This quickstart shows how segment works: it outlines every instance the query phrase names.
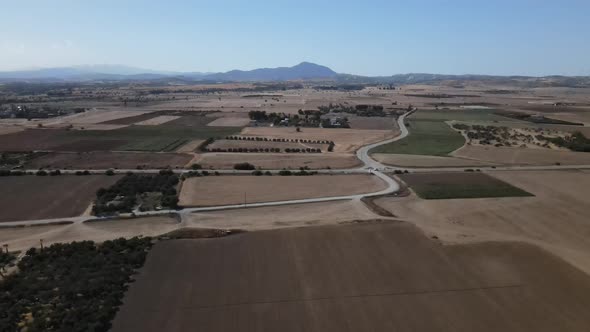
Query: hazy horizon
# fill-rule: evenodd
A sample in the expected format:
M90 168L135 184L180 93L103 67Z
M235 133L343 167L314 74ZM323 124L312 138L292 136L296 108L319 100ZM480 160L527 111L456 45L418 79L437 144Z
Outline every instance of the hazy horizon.
M103 64L132 66L157 71L194 72L223 72L235 69L248 70L259 68L288 67L305 61L327 66L339 73L378 76L411 73L511 75L541 76L554 75L582 76L590 74L590 62L586 60L590 45L584 39L584 31L590 31L590 23L585 16L590 10L590 3L582 1L566 1L560 4L531 1L496 1L492 3L474 3L470 1L419 1L411 3L393 3L386 1L373 1L369 4L334 4L305 1L294 3L281 1L268 5L261 1L224 1L213 3L174 1L160 3L132 0L121 3L111 0L95 3L86 3L64 0L49 2L25 0L3 5L4 16L0 23L0 29L11 32L0 36L0 71Z

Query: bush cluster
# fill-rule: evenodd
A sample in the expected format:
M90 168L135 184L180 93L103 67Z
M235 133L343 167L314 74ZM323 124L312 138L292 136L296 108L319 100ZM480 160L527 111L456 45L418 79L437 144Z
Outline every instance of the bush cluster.
M97 196L96 203L93 210L96 215L110 214L120 212L131 212L137 203L137 196L143 193L150 192L160 192L162 195L161 203L162 207L171 208L176 208L178 201L175 187L179 181L178 176L169 170L161 170L159 174L154 175L140 174L127 174L113 185L107 189L103 188L99 189L96 194Z

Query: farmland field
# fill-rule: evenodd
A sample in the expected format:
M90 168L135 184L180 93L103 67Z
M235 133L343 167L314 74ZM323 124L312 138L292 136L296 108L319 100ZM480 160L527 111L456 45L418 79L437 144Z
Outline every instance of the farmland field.
M376 203L403 219L413 222L431 235L435 235L447 243L468 243L492 241L520 241L537 245L565 259L590 275L590 238L585 234L590 234L590 225L588 221L588 206L590 206L590 173L581 171L504 171L489 173L500 180L509 183L535 195L531 197L465 199L439 200L424 200L412 195L403 199L379 198Z
M134 169L138 167L151 168L165 168L169 167L176 168L182 168L191 160L192 156L186 154L174 153L142 153L108 152L70 153L65 153L51 152L31 159L25 166L25 168L46 168L69 169L107 169L111 168L128 169Z
M513 119L494 114L495 110L482 109L484 110L419 110L410 117L415 120L446 121L454 120L459 121L510 121ZM523 121L513 120L513 122L521 122Z
M435 173L423 174L418 173L414 174L404 174L399 176L420 197L424 199L443 199L466 198L501 197L521 197L532 196L532 194L511 185L507 183L482 173Z
M403 139L377 147L371 150L371 153L382 153L405 154L423 155L444 156L461 147L465 142L463 136L449 127L446 123L440 121L408 120L410 134Z
M214 239L164 241L156 244L126 295L113 324L113 331L187 331L196 327L208 331L389 331L478 331L482 332L513 331L586 331L590 321L587 309L590 305L590 278L561 260L529 245L512 243L494 243L446 247L430 240L410 224L385 222L252 232Z
M433 167L477 167L494 165L494 163L480 161L463 158L448 157L407 154L398 154L376 153L371 155L371 157L380 162L388 165L392 165L402 167L426 167L424 168Z
M485 146L467 145L451 153L453 156L471 159L475 159L484 162L504 164L527 165L554 165L558 164L567 165L590 165L590 153L584 152L578 152L558 150L523 148Z
M357 194L375 192L386 188L386 184L376 176L366 175L334 175L294 176L246 176L217 176L190 178L183 183L181 192L179 196L179 206L208 206L234 204L243 204L245 199L248 203L274 201L320 197Z
M169 152L175 150L189 141L185 139L169 138L165 138L161 138L147 139L139 141L135 141L131 143L121 146L116 150L127 151L154 151L152 152L163 151Z
M111 186L121 177L115 176L90 175L86 176L61 175L63 176L20 176L0 177L0 216L0 222L33 219L43 219L78 216L82 214L94 199L96 191L100 188Z

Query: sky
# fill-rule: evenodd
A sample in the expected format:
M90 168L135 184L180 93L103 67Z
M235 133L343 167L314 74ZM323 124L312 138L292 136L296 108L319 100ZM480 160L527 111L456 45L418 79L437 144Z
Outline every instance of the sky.
M57 67L91 64L121 64L156 70L214 72L265 67L291 66L304 61L326 65L338 72L372 76L413 73L520 75L590 75L590 0L563 0L559 1L541 0L458 0L316 1L261 1L109 0L0 0L0 71L42 67Z

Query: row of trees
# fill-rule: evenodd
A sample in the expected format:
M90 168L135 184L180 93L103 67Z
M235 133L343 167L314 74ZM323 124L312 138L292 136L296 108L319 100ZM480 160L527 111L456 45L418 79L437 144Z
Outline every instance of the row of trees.
M240 148L216 148L206 149L207 152L224 152L245 153L280 153L282 150L279 148L246 148L238 147ZM321 149L317 148L287 148L283 150L286 153L322 153Z
M268 138L264 137L246 136L228 136L224 139L231 140L238 140L253 141L276 142L289 142L296 143L319 144L328 144L333 143L333 141L327 140L300 139L298 138Z
M18 272L7 276L0 284L0 331L84 331L107 332L111 327L111 322L116 313L133 274L143 265L146 255L152 244L150 238L133 238L108 241L98 245L90 241L76 242L68 244L57 244L41 249L31 248L18 263Z

